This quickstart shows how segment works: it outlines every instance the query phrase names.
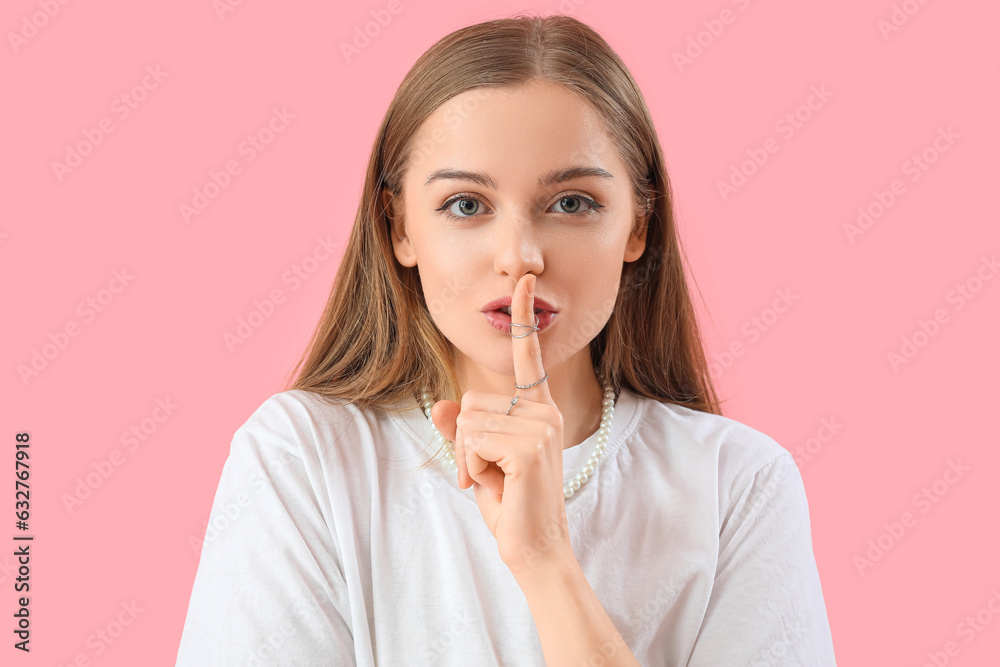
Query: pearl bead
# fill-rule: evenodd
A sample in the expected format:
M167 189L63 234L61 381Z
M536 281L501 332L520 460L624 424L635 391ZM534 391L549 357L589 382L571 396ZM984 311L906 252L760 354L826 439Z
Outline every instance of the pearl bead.
M603 458L610 435L614 413L615 393L610 384L603 381L603 376L598 373L598 378L602 383L604 391L602 418L594 449L581 471L564 485L564 498L569 500L593 475L597 466ZM451 468L457 471L453 443L445 438L438 430L431 419L431 410L433 403L433 397L425 387L421 389L420 400L423 406L423 410L435 434L435 440L445 448L444 458Z

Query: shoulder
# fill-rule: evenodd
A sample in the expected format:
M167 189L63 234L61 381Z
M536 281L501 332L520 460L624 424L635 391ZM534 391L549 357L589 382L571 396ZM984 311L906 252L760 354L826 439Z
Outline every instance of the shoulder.
M679 455L700 460L714 468L718 487L720 510L731 506L758 480L778 474L783 479L798 470L790 453L772 437L763 432L735 419L692 409L678 404L664 403L651 399L643 399L643 425L648 435L658 431L666 438L671 449L679 448Z
M786 449L770 436L744 423L725 416L695 410L678 404L661 402L643 398L643 420L647 425L660 428L667 433L717 453L720 468L735 469L753 468L758 469L782 456L792 457Z
M314 392L295 389L274 394L266 399L251 415L243 425L241 429L264 428L280 424L285 425L292 423L303 425L355 420L363 412L356 406L343 401L341 405Z
M327 433L332 432L349 437L351 428L362 429L365 421L373 418L371 413L345 401L334 401L313 392L297 389L275 393L263 401L237 430L234 442L246 441L267 443L271 447L278 447L299 458L307 454Z

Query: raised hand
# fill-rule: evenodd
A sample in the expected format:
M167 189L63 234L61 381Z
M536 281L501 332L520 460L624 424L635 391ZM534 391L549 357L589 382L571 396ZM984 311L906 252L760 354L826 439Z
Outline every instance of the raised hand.
M432 409L432 418L441 433L454 442L459 486L464 489L473 484L477 503L484 520L497 541L500 556L516 578L574 557L569 539L563 488L563 417L552 398L546 381L526 389L511 388L510 396L469 390L463 394L460 409L453 401L438 401ZM545 377L537 331L511 340L516 385L529 385ZM512 322L534 325L534 276L526 273L515 286L511 307ZM505 415L515 390L519 396L509 415ZM519 334L528 330L517 326L513 332Z

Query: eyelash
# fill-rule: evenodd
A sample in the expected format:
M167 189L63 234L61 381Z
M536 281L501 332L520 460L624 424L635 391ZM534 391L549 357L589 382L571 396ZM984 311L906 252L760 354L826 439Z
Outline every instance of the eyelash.
M443 205L435 210L442 213L449 218L457 220L468 220L476 216L465 216L452 214L449 210L452 205L459 201L468 199L476 201L485 206L485 202L479 197L470 193L461 193L446 201ZM563 213L563 215L576 216L597 214L597 209L605 207L591 198L579 193L568 193L561 196L557 202L567 198L576 198L585 202L591 206L590 210L573 213Z

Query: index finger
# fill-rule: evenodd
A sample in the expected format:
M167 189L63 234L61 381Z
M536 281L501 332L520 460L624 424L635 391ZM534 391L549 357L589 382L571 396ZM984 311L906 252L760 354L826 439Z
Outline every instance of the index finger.
M512 336L513 359L515 375L515 383L522 386L532 384L542 379L546 375L542 362L538 332L524 327L512 327L510 331L521 338ZM516 323L531 326L535 325L534 302L534 287L536 279L533 274L526 274L517 282L512 299L511 310L512 323ZM532 401L554 405L547 380L527 389L516 389L517 393ZM529 331L530 335L522 336Z

